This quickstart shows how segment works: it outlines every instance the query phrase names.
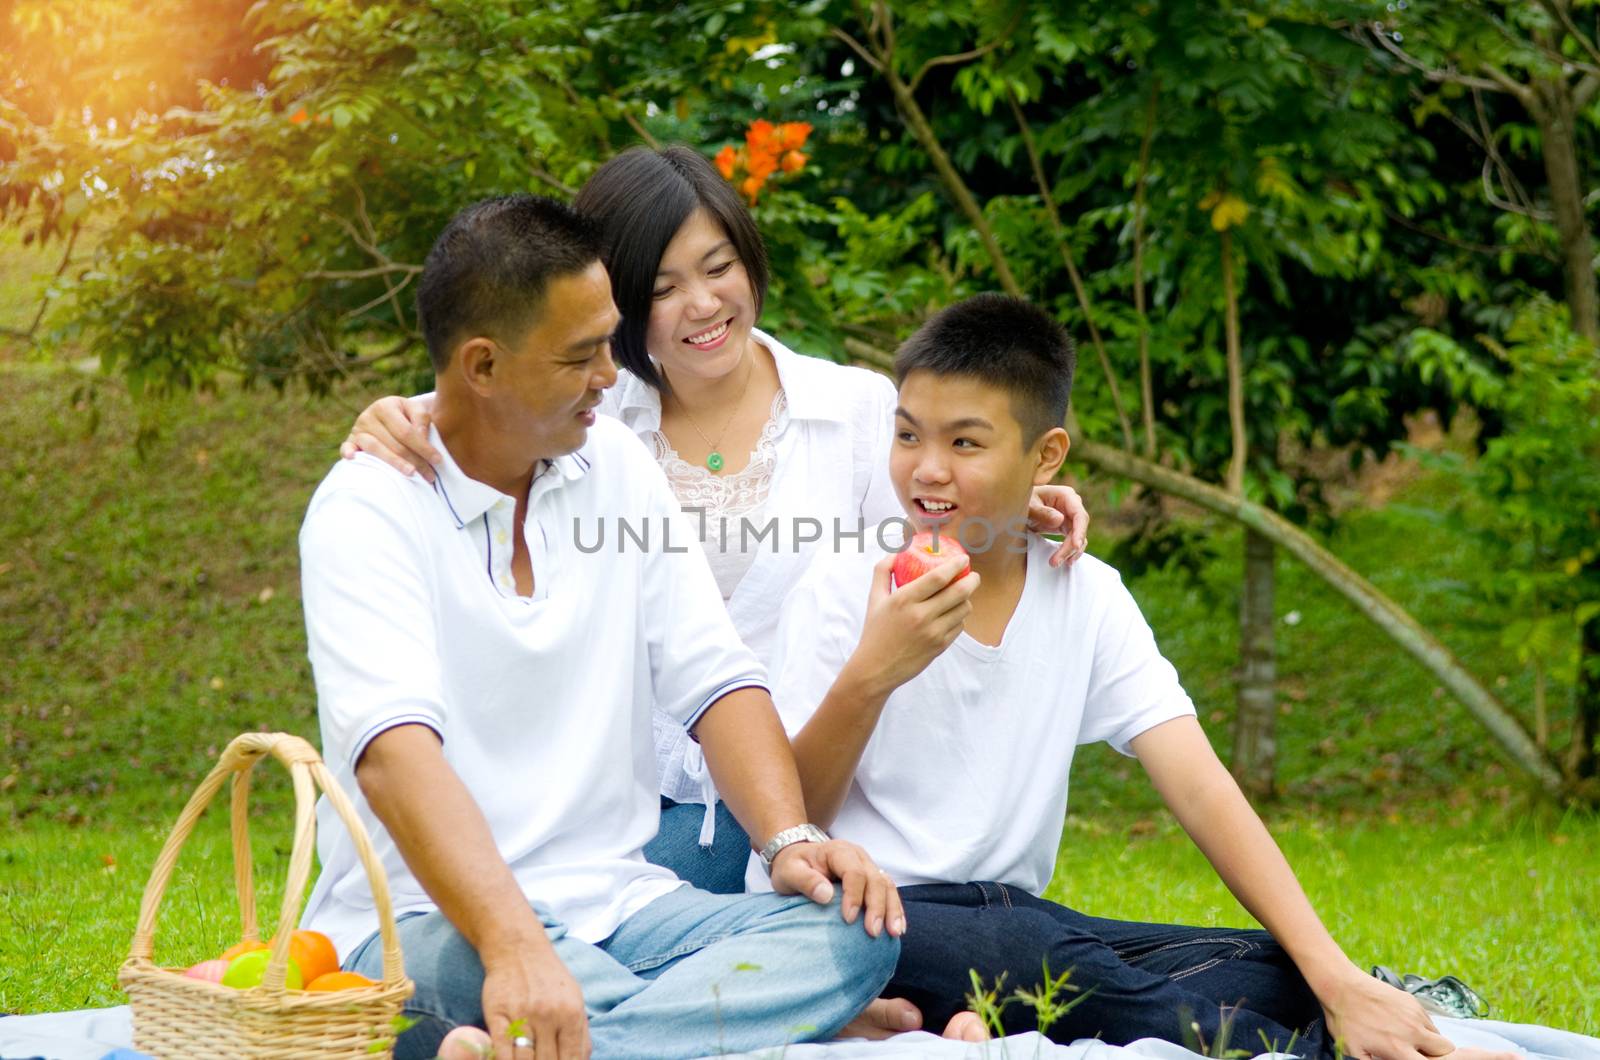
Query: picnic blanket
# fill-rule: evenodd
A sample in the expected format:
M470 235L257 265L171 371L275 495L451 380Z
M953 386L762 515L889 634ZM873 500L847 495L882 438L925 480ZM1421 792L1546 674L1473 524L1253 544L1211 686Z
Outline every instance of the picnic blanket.
M1113 1046L1089 1039L1061 1046L1035 1033L1011 1036L979 1045L949 1042L927 1033L911 1033L883 1042L849 1041L796 1046L745 1055L746 1060L896 1060L931 1057L935 1060L1170 1060L1203 1060L1200 1055L1168 1042L1148 1038L1123 1046ZM0 1018L0 1060L100 1060L115 1049L131 1047L132 1031L128 1006ZM1434 1017L1440 1031L1457 1045L1512 1050L1535 1060L1600 1060L1600 1039L1535 1025ZM1256 1060L1273 1060L1281 1054L1264 1054Z

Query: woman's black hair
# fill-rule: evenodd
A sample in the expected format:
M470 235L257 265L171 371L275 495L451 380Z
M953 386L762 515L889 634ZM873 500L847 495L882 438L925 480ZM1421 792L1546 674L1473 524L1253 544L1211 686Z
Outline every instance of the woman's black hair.
M700 153L685 145L670 145L660 149L637 146L625 150L602 165L578 193L573 206L600 224L604 241L603 260L610 275L613 297L623 319L613 339L613 355L622 366L655 389L666 389L666 383L650 359L645 341L660 260L668 244L695 210L704 208L726 232L749 278L758 318L770 278L766 250L753 220L735 190Z

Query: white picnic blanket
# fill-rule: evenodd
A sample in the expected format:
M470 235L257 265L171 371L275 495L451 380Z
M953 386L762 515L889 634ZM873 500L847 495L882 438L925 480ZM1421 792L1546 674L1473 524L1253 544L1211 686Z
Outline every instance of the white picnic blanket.
M850 1041L796 1046L745 1055L750 1060L859 1060L912 1060L918 1058L949 1060L1204 1060L1200 1055L1168 1042L1149 1038L1118 1047L1087 1039L1061 1046L1036 1033L1017 1035L978 1045L947 1041L921 1031L881 1042ZM39 1056L48 1060L98 1060L117 1047L131 1047L131 1021L127 1005L111 1008L0 1018L0 1060L25 1060ZM1534 1025L1434 1017L1439 1030L1456 1045L1515 1051L1534 1060L1600 1060L1600 1038ZM1280 1054L1264 1054L1256 1060L1275 1060Z

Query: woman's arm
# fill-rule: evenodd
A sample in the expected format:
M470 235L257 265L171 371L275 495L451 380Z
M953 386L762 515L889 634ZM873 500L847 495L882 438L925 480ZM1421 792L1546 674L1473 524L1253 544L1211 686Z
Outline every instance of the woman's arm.
M350 459L358 452L367 452L407 475L420 474L430 483L434 481L433 466L441 462L442 456L428 439L434 395L430 393L408 399L393 395L378 399L361 412L340 448L341 458Z

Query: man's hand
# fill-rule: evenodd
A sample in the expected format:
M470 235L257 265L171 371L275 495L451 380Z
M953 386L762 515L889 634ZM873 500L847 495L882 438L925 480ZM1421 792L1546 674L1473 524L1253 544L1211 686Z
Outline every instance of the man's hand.
M486 959L482 1001L485 1024L493 1040L494 1056L521 1060L589 1060L592 1048L582 990L547 942L542 946L526 946ZM512 1043L523 1038L533 1043L519 1048Z
M1325 989L1319 997L1324 1009L1330 1034L1342 1045L1345 1054L1361 1060L1420 1060L1425 1057L1439 1057L1453 1052L1454 1045L1440 1034L1425 1010L1414 997L1361 972L1352 965L1350 974L1341 977L1331 989Z
M975 571L956 581L967 560L953 556L897 589L892 587L893 554L875 564L867 611L861 636L851 661L858 667L858 676L885 695L920 673L958 637L972 609L970 598L981 580Z
M432 401L426 398L405 399L396 395L378 399L361 412L346 439L340 446L341 458L350 459L358 452L367 452L407 475L419 473L430 483L434 481L433 465L442 462L442 456L430 442L428 436L431 419Z
M779 851L771 866L771 881L776 892L783 894L803 894L819 904L831 902L834 892L833 881L838 880L842 888L841 913L846 923L854 923L857 915L865 909L864 928L875 939L887 925L890 936L899 937L906 931L905 913L897 890L890 879L859 846L842 840L831 840L826 843L800 842L790 844Z
M1073 487L1051 484L1035 487L1030 501L1028 515L1028 529L1035 533L1061 532L1064 536L1061 545L1051 556L1049 565L1069 567L1085 553L1090 517L1080 495Z

